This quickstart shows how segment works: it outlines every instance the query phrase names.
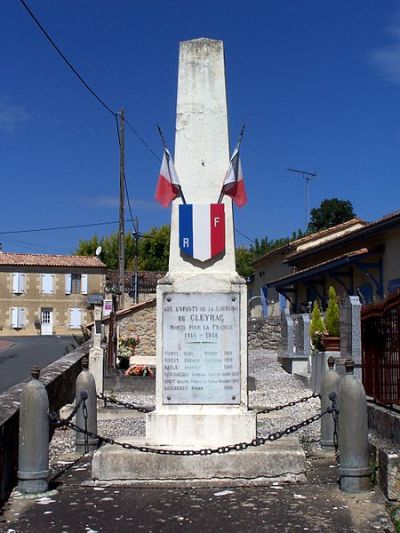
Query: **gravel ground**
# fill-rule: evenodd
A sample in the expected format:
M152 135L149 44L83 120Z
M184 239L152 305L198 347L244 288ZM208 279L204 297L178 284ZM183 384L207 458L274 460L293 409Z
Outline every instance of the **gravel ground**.
M249 375L256 379L256 391L249 391L249 399L250 407L258 409L287 403L310 395L311 391L291 375L285 372L277 361L277 355L261 350L249 351ZM258 423L258 436L264 436L271 432L284 429L316 414L320 409L320 400L316 398L282 410L259 416ZM138 412L135 416L128 418L115 418L111 420L98 420L98 433L122 441L124 436L145 436L145 415ZM73 452L74 446L74 433L70 430L56 430L50 445L50 462L56 462L57 455ZM297 431L301 441L305 446L319 440L320 423L319 421ZM126 402L130 402L140 405L154 405L154 396L131 393L119 393L118 399Z

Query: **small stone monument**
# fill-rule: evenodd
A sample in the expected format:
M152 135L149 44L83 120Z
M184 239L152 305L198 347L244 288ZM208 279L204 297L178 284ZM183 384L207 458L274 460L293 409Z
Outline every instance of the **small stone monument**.
M94 378L96 386L96 390L99 394L104 392L104 351L101 346L102 330L102 304L94 304L94 324L92 330L92 346L89 352L89 369Z
M358 296L348 296L341 307L340 312L340 355L343 362L348 357L353 357L355 368L354 374L361 380L361 366L362 362L361 343L361 303ZM344 370L342 370L341 374L344 374Z

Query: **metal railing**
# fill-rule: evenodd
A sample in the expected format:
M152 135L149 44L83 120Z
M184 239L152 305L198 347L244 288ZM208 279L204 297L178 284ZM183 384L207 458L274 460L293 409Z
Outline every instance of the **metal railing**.
M361 311L362 355L363 377L363 383L367 395L373 397L377 402L387 405L400 404L400 291L381 303L364 306Z

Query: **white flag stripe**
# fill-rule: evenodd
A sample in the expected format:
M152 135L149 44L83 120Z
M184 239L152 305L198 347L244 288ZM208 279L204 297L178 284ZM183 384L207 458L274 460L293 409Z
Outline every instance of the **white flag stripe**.
M161 172L164 177L170 177L170 180L172 184L180 186L180 182L173 161L172 157L168 149L166 147L165 149L165 157L163 157L162 166L162 170Z
M193 241L194 245L193 252L193 256L203 261L208 259L211 255L211 241L210 236L211 232L210 223L210 205L206 204L194 204L192 208L193 224Z

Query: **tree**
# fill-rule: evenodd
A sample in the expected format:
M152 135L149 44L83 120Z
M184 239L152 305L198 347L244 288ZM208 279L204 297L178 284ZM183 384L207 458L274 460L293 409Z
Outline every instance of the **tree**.
M236 267L238 274L245 278L249 277L253 274L254 270L251 264L254 258L252 252L247 248L243 246L239 246L241 247L236 248Z
M153 227L150 231L143 234L140 240L139 249L139 270L168 271L170 240L170 225L164 225L158 228Z
M334 287L330 286L328 294L328 305L325 316L325 323L327 331L330 335L338 337L340 334L340 313L335 290Z
M318 208L313 208L311 211L311 219L308 225L308 232L317 232L347 221L355 217L355 215L351 201L340 200L336 198L323 200Z
M74 255L95 255L96 248L100 245L102 249L100 257L109 269L114 270L118 270L119 236L117 231L108 236L99 239L97 235L95 235L88 240L80 240ZM125 268L132 269L134 260L134 247L135 245L133 237L131 233L127 233L125 236Z
M138 259L139 269L144 270L159 270L164 271L168 270L170 227L166 225L159 228L153 228L142 235L139 242ZM74 255L95 255L96 247L101 246L102 248L100 258L106 264L107 268L114 270L118 270L119 240L118 231L105 237L100 238L96 235L87 240L80 240ZM128 270L134 270L135 240L131 232L125 234L125 268Z

